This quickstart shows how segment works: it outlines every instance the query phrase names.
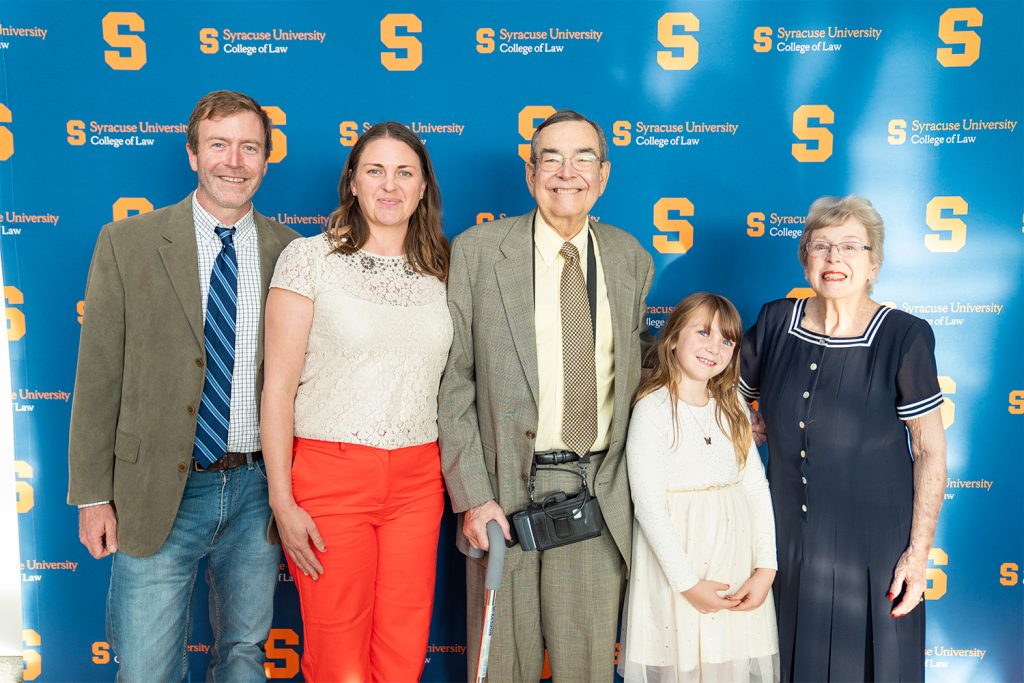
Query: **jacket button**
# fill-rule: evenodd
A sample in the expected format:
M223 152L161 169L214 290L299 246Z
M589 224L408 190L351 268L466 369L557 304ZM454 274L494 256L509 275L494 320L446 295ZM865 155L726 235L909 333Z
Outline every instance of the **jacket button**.
M529 475L525 473L520 475L520 477L522 481L528 481L529 479Z
M195 361L196 366L202 368L204 364L203 359L201 358L196 358Z
M525 432L525 436L530 439L534 439L536 437L536 433L532 430L528 430Z
M186 411L188 415L193 415L195 414L195 410L194 406L190 404L186 406Z
M187 469L187 464L183 461L178 463L177 468L179 472L185 472Z

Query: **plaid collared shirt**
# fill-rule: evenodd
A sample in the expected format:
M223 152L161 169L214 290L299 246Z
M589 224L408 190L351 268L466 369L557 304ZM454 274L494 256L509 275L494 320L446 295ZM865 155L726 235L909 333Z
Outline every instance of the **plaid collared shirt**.
M233 240L238 262L238 306L237 310L235 359L232 383L229 432L227 444L229 452L252 452L260 449L259 423L255 391L256 363L261 296L261 277L258 238L252 207L235 226L236 230ZM203 316L205 320L210 279L215 260L223 245L213 230L222 224L201 206L193 193L192 203L196 235Z

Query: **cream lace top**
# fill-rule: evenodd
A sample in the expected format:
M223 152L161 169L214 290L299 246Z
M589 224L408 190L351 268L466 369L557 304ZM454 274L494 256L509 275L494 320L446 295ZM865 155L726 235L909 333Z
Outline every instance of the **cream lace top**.
M404 256L384 257L361 251L348 255L332 254L324 235L292 241L280 255L270 287L290 290L313 300L314 314L295 403L295 435L304 438L360 444L383 449L395 449L437 440L437 393L452 339L452 323L446 301L446 286L434 277L415 274Z

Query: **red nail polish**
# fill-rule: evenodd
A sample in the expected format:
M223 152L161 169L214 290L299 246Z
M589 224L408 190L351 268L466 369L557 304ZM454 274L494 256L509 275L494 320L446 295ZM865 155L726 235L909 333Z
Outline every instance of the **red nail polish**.
M894 599L894 596L892 592L889 592L887 595L888 600L891 601Z

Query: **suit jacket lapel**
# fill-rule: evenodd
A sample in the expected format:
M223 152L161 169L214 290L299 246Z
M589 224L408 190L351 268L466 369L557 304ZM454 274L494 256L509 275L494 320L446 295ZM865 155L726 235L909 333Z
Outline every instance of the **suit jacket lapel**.
M538 375L536 351L535 310L533 297L534 287L533 258L533 225L534 211L515 220L499 248L506 259L496 262L495 273L513 341L536 405L538 399Z
M594 222L592 228L601 254L602 266L609 302L612 324L616 373L624 372L630 361L628 355L638 347L629 340L633 330L632 323L636 298L636 277L629 271L628 262L617 253L614 237L608 227L600 223ZM629 402L632 397L626 395L624 382L615 382L615 388L613 420L610 432L610 449L614 451L624 435L624 430L620 428L629 415Z
M192 330L198 345L203 348L203 330L202 307L198 268L198 255L194 221L192 213L191 194L186 199L173 207L167 214L167 221L162 230L162 235L167 243L157 248L179 302Z
M277 257L281 251L282 245L270 227L268 221L260 214L254 212L254 217L257 229L261 278L261 301L259 314L256 365L257 369L262 366L264 355L264 316L269 287L276 265Z

